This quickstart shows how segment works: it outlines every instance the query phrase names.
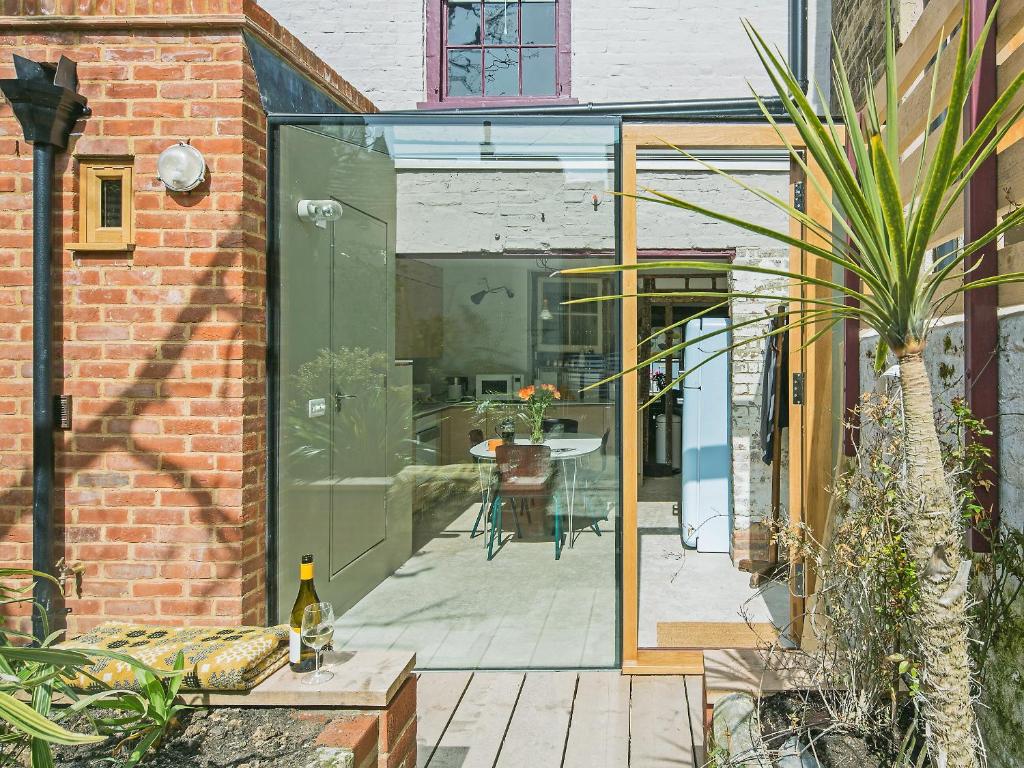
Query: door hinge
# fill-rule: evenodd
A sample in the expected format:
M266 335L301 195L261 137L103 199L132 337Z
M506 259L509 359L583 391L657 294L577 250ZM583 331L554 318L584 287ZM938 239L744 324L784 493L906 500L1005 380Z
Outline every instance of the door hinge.
M805 373L801 372L795 372L792 377L792 405L803 405L805 398Z
M806 597L806 571L804 563L798 562L793 564L791 589L794 596L800 598Z
M806 214L806 182L802 181L797 181L794 186L794 207L799 211Z

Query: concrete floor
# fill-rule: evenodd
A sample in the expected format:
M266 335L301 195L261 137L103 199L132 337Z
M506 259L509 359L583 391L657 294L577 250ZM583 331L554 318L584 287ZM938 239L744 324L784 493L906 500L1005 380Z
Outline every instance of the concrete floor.
M459 506L450 522L431 538L398 570L338 620L334 646L349 649L393 649L415 651L420 669L452 669L577 668L614 666L616 658L616 628L615 539L612 522L602 522L602 537L587 528L577 535L574 548L564 548L560 560L555 561L553 543L540 524L524 531L524 539L511 538L511 529L505 532L506 543L488 563L483 536L469 537L480 502Z
M756 591L749 586L750 575L735 568L728 554L702 553L683 547L679 531L679 521L671 501L641 501L638 506L640 581L638 642L641 647L657 647L657 623L662 622L771 622L781 629L788 625L789 600L787 586L773 583ZM655 488L645 499L667 490ZM671 478L657 478L657 485L667 485L660 482Z
M430 509L433 519L420 525L417 552L399 569L338 620L335 645L348 649L392 649L415 651L420 669L566 669L613 666L616 662L617 586L615 582L615 519L601 523L603 537L585 528L577 533L574 548L563 548L561 560L555 561L552 541L540 519L525 528L523 538L514 538L510 522L506 527L505 544L488 563L482 534L469 538L479 505L468 498L452 502L449 509ZM640 571L640 647L656 647L658 622L772 622L781 628L788 623L788 594L785 585L773 584L759 591L749 588L749 574L736 570L727 555L700 553L682 547L671 500L678 491L677 477L647 478L638 508Z

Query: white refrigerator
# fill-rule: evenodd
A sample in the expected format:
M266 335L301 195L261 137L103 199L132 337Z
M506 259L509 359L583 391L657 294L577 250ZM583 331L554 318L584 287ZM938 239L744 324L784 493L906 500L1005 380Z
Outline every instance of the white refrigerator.
M730 415L731 390L729 371L729 333L722 333L684 348L683 371L702 365L684 380L682 412L682 495L681 524L684 544L701 552L729 553L732 525L731 484ZM706 317L690 321L685 326L685 339L689 342L726 327L727 319Z

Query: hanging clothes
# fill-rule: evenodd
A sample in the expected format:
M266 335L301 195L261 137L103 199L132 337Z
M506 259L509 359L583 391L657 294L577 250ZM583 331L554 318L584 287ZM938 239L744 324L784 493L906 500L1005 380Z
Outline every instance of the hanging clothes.
M784 332L765 339L765 347L761 386L762 393L761 402L760 442L762 461L768 465L772 464L775 419L779 419L779 430L788 426L789 411L786 406L789 401L788 370L788 333ZM776 330L786 324L787 316L783 308L771 319L770 330ZM776 375L781 376L781 386L777 403L775 398L776 382Z

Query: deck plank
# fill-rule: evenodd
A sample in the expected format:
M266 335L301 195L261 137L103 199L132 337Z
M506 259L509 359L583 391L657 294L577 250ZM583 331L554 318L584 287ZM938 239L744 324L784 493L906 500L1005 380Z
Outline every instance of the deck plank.
M604 672L580 672L562 768L624 768L628 766L629 740L630 678L616 671Z
M633 678L630 713L630 768L694 768L694 763L684 676L638 676Z
M420 674L417 684L417 767L425 768L438 743L441 739L473 675L469 672L431 672Z
M494 672L475 673L427 765L431 768L493 768L524 679L524 673Z
M537 768L545 765L555 768L561 764L576 688L577 676L576 672L534 672L527 674L521 691L496 764L496 768Z
M694 766L703 766L706 761L706 749L704 723L705 711L703 680L701 676L686 676L684 681L686 695L691 737L693 746Z

